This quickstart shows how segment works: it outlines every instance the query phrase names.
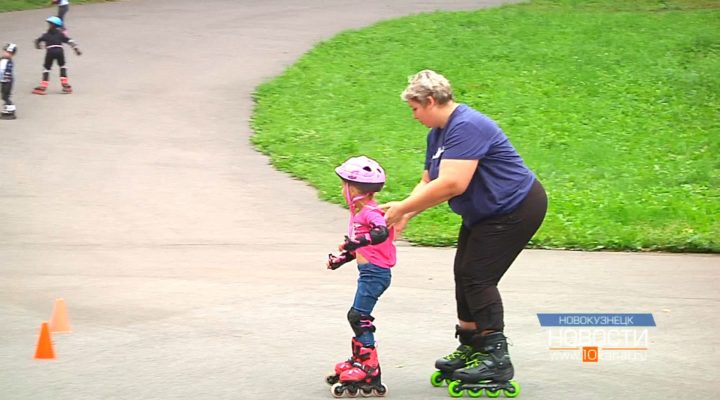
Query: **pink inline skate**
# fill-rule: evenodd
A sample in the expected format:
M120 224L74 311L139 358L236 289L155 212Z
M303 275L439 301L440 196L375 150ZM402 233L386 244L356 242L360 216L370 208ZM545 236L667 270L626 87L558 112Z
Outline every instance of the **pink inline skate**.
M342 373L353 368L353 364L358 361L357 357L359 350L363 347L362 343L358 341L354 336L351 341L351 345L352 353L351 357L347 360L343 362L336 364L335 369L335 374L326 376L326 381L329 385L333 385L339 381Z
M382 397L386 395L388 391L387 386L381 383L381 371L377 355L377 349L374 347L359 347L354 357L354 361L351 368L345 370L339 374L339 381L333 384L331 388L331 393L334 397L339 398L344 396L353 397L360 395L364 397L375 396Z

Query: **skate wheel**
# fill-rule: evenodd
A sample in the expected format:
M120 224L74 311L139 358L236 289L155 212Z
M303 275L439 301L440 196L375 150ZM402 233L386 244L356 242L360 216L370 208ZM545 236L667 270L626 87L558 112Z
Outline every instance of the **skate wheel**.
M431 375L430 380L430 382L433 387L442 387L446 382L442 372L440 371L436 371Z
M339 381L339 376L336 374L332 375L328 375L325 379L326 383L332 386L333 385Z
M341 383L336 383L334 384L333 384L330 390L331 393L333 397L338 398L339 398L343 397L344 393L344 388Z
M350 386L346 388L346 392L348 397L355 398L359 396L361 392L361 391L359 388L351 386Z
M505 397L509 398L513 398L517 397L520 393L521 389L519 383L516 381L510 381L511 388L503 390Z
M373 389L374 394L379 397L383 397L388 393L388 389L386 385L385 384L381 384L381 386Z
M469 397L474 398L479 398L483 396L484 390L482 389L467 389L467 393Z
M448 384L448 392L450 396L450 397L457 398L462 397L464 391L461 386L461 381L457 380L453 381Z
M490 398L497 398L499 397L501 393L501 389L495 390L493 390L487 389L486 392L487 397Z

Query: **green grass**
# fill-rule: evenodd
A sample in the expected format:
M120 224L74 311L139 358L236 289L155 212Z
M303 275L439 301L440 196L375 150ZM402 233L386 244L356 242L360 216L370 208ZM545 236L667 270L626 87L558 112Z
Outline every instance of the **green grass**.
M55 5L50 5L50 0L0 0L0 12L18 11L48 7L58 7ZM71 0L70 6L86 3L94 3L108 1L114 1L112 0Z
M257 88L253 143L261 151L270 155L274 166L314 185L322 199L341 204L340 184L332 169L350 155L365 154L383 163L390 177L380 201L404 199L421 176L427 129L416 122L400 96L410 74L429 67L448 76L457 98L496 119L547 189L550 203L546 221L529 246L551 248L720 252L720 1L549 1L472 12L423 14L376 24L365 29L345 32L317 45L281 76ZM411 222L405 236L416 244L445 246L454 244L460 220L444 205L428 211Z

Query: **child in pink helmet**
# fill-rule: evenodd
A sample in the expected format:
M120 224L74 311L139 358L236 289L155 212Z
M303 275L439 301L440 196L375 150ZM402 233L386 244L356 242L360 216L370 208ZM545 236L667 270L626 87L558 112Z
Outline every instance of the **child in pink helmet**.
M375 327L371 313L379 298L391 283L391 268L396 264L396 249L393 242L395 234L394 229L388 229L384 217L384 213L378 208L374 198L375 193L381 190L385 182L385 174L383 168L375 161L364 156L349 159L334 170L343 182L343 193L350 211L350 219L348 233L339 247L341 253L337 256L329 254L326 268L333 270L352 260L357 260L359 275L354 302L347 315L348 320L354 333L351 344L353 354L351 358L336 365L334 375L327 376L327 382L332 385L331 392L335 397L342 397L346 391L351 397L358 394L384 396L388 389L381 381L381 375L374 338Z

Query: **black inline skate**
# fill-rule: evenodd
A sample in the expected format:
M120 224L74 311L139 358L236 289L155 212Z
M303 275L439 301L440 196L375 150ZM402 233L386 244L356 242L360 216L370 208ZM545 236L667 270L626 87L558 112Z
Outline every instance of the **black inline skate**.
M502 332L495 332L483 337L477 335L472 339L479 342L476 346L480 351L472 355L468 365L464 368L455 371L452 376L453 381L448 384L448 392L451 397L462 397L465 392L471 397L475 398L480 397L484 394L488 397L493 398L499 397L502 391L505 397L512 398L517 397L520 393L520 386L516 381L512 380L514 373L508 350L507 340Z
M475 351L471 344L472 337L477 331L462 329L456 324L455 338L459 338L460 344L456 350L444 357L436 360L435 365L436 371L431 375L430 382L433 387L440 387L451 382L453 373L457 370L466 367L470 357Z

